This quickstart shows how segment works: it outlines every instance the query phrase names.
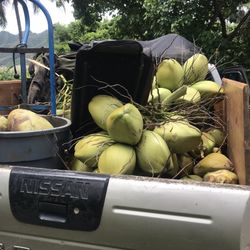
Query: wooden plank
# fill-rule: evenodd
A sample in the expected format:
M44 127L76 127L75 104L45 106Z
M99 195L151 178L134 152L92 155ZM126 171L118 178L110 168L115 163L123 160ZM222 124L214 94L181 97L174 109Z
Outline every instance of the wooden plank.
M249 86L246 84L223 78L223 84L225 91L225 109L227 129L227 150L228 156L234 164L235 170L238 175L239 179L239 183L243 185L250 185L250 150L249 133L250 129L249 114Z

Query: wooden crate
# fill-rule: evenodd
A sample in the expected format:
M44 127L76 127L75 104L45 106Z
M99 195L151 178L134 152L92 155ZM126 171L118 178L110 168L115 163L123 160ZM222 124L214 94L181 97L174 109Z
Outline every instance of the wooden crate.
M0 106L14 106L19 104L19 99L21 88L21 81L19 80L7 80L5 81L0 81ZM10 112L8 111L0 111L1 116L2 115L7 114Z
M223 79L223 84L225 91L224 112L224 116L226 120L227 130L227 152L228 156L234 165L235 171L239 178L239 184L244 185L250 185L250 130L249 107L249 86L246 84L231 80L227 79Z

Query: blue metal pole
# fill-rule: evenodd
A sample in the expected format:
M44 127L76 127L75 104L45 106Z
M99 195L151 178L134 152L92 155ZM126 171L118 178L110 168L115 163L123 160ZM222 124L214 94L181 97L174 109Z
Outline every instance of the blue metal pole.
M16 0L14 2L15 13L16 15L18 29L19 35L19 42L21 42L22 38L22 29L20 17L18 5L18 1Z
M27 88L26 69L26 62L25 53L20 53L20 57L21 75L21 79L22 83L21 86L21 90L22 102L27 103ZM19 47L27 47L27 43L30 31L30 21L29 12L26 3L22 0L17 0L22 6L24 14L25 20L25 30L21 40L20 43Z
M22 37L21 44L22 44L26 46L27 46L27 43L30 31L30 18L28 9L26 3L22 0L18 0L22 6L24 12L25 22L25 29L24 33Z
M48 33L49 53L50 73L50 82L51 102L51 113L52 115L56 115L56 100L55 81L55 74L54 55L54 42L53 25L52 20L47 9L43 6L39 0L29 0L34 3L41 9L45 16L47 20L48 26Z

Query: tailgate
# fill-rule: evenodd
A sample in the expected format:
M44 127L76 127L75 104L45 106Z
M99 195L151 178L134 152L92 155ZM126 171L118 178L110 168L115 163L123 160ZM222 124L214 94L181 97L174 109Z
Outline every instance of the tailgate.
M132 176L111 176L79 173L60 170L50 170L19 167L1 166L0 174L0 249L42 250L47 249L61 250L94 249L132 249L155 250L159 249L180 250L227 250L248 249L250 245L250 206L249 202L250 188L237 185L217 185Z

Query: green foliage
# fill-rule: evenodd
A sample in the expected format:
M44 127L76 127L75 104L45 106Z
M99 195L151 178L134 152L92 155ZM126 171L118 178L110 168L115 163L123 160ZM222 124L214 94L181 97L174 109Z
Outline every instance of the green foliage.
M211 62L215 63L222 67L227 64L242 64L245 68L250 69L249 55L250 13L250 4L249 0L230 0L226 1L222 0L211 1L197 0L171 0L167 1L161 0L84 0L50 0L59 6L66 2L71 2L74 9L74 16L78 20L67 26L57 24L55 27L55 47L57 54L68 52L67 41L74 41L86 42L94 40L115 39L131 39L148 40L156 38L169 33L177 33L196 43L209 58ZM6 5L13 1L8 0L4 0L0 7L0 25L4 24L4 10ZM109 13L109 20L103 20L103 17Z
M55 42L66 42L70 40L71 38L70 34L67 27L64 25L59 24L55 24L54 27L55 30L54 39Z
M92 31L92 29L88 27L83 25L79 20L76 21L71 23L67 26L63 25L55 25L55 51L60 54L63 53L68 52L69 50L67 43L67 42L72 41L85 42L89 42L94 40L98 40L111 39L114 32L112 32L112 28L114 23L113 21L103 20L102 22L98 22L95 31Z
M12 80L14 79L13 74L14 76L13 70L12 68L0 67L0 80Z
M76 21L69 24L68 27L68 31L71 37L71 40L74 41L82 41L82 35L87 32L88 27L87 27L83 25L82 24L80 20L76 20Z
M103 22L98 23L98 26L95 32L88 32L82 36L82 40L86 42L89 42L95 40L100 40L111 39L112 37L110 31L112 25L111 22L107 21L103 21Z
M66 53L70 51L70 49L67 42L56 42L54 46L54 49L57 55L61 55Z
M213 1L195 0L189 0L185 1L179 0L171 0L167 1L161 0L123 0L119 1L111 0L88 0L84 1L78 0L71 0L75 10L75 17L81 20L82 24L92 27L91 33L87 32L82 38L89 40L109 36L114 39L122 39L126 38L133 39L148 40L156 38L169 33L177 33L196 43L209 58L211 62L215 63L222 67L226 64L242 64L245 68L250 69L249 54L250 12L249 0L230 0L226 1L220 0ZM113 13L112 23L104 33L103 26L99 24L105 12ZM243 19L245 25L241 25Z

